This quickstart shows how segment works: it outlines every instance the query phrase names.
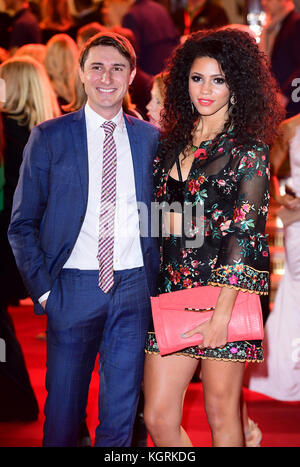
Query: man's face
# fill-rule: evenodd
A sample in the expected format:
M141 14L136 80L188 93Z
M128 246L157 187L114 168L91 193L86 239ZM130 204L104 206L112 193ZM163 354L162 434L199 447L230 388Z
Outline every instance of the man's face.
M88 102L93 110L106 119L112 119L119 111L122 105L124 96L126 95L128 88L135 76L136 70L131 70L129 62L115 47L99 45L91 48L86 59L83 71L80 67L79 71L81 80L84 85L86 93L88 97Z

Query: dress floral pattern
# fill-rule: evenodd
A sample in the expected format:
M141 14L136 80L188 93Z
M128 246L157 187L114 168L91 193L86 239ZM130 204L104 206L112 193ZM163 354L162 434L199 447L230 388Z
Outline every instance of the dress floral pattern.
M184 231L189 233L179 237L164 232L162 223L161 248L161 261L159 281L159 294L187 288L208 285L233 288L263 295L268 294L269 274L269 253L265 228L268 211L269 197L269 151L267 146L259 141L252 141L243 145L237 145L232 131L222 133L218 140L202 142L199 148L194 148L194 158L190 172L184 184L184 206L195 208L201 203L203 207L200 221L203 231L203 241L201 246L193 248L190 242L198 232L199 219L197 214L190 216L189 225ZM200 350L198 346L185 349L181 353L199 358L217 358L244 361L263 361L262 341L228 343L223 349L208 349ZM168 188L169 175L157 156L154 166L155 197L160 206L173 202L172 195ZM154 334L150 332L145 352L159 352ZM229 220L230 224L223 233L221 227Z

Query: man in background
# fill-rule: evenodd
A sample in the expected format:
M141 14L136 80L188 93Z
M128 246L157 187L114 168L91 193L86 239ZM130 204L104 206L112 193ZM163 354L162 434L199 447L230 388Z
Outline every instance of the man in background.
M26 44L35 43L41 43L41 33L38 21L37 19L31 11L28 2L23 0L4 0L4 3L6 10L10 10L14 12L14 15L12 19L12 23L10 31L9 48L12 55L16 49Z
M267 23L262 32L260 45L263 51L267 54L270 59L272 71L279 84L282 93L281 98L287 112L287 118L294 116L300 112L300 104L295 97L296 93L296 86L300 86L300 55L299 51L300 37L300 14L296 12L293 0L262 0L262 5L266 12L267 16Z
M117 0L117 2L126 3L128 7L127 12L123 18L122 22L122 26L132 30L134 34L137 54L137 62L140 68L145 72L151 75L155 75L161 72L165 68L166 62L170 57L175 47L178 45L180 36L166 8L153 0Z
M221 27L230 23L226 12L223 7L219 5L212 0L187 0L185 8L180 8L174 13L173 18L176 25L180 31L181 35L185 36L193 32L201 30Z

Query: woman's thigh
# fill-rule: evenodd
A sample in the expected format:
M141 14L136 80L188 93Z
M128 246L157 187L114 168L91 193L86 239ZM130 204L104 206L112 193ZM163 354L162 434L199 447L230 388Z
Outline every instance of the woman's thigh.
M221 410L225 412L228 410L238 409L240 400L243 381L245 363L239 362L221 361L215 360L203 359L201 363L201 374L206 408L214 411Z
M180 417L180 421L183 401L186 389L198 365L198 360L193 358L177 355L162 356L158 355L146 354L144 377L145 412L153 412L162 416L167 412L169 415L173 413L175 417Z

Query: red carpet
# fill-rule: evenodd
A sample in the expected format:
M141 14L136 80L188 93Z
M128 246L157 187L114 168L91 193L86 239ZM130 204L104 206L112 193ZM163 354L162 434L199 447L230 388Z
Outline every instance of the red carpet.
M43 410L46 393L44 387L46 351L46 342L35 338L38 334L44 331L46 326L46 318L33 315L32 305L9 309L14 321L18 338L23 350L30 377L40 408L39 418L36 422L26 423L0 423L0 447L40 447L42 442ZM262 447L300 447L300 402L295 403L279 402L245 389L245 398L248 403L249 414L261 428L263 434ZM191 437L194 446L199 447L210 446L210 435L204 411L202 387L201 383L191 383L186 396L183 425ZM90 387L90 394L87 412L88 416L88 425L92 436L97 425L97 399L98 377L97 368L95 368ZM149 439L149 446L152 445Z

